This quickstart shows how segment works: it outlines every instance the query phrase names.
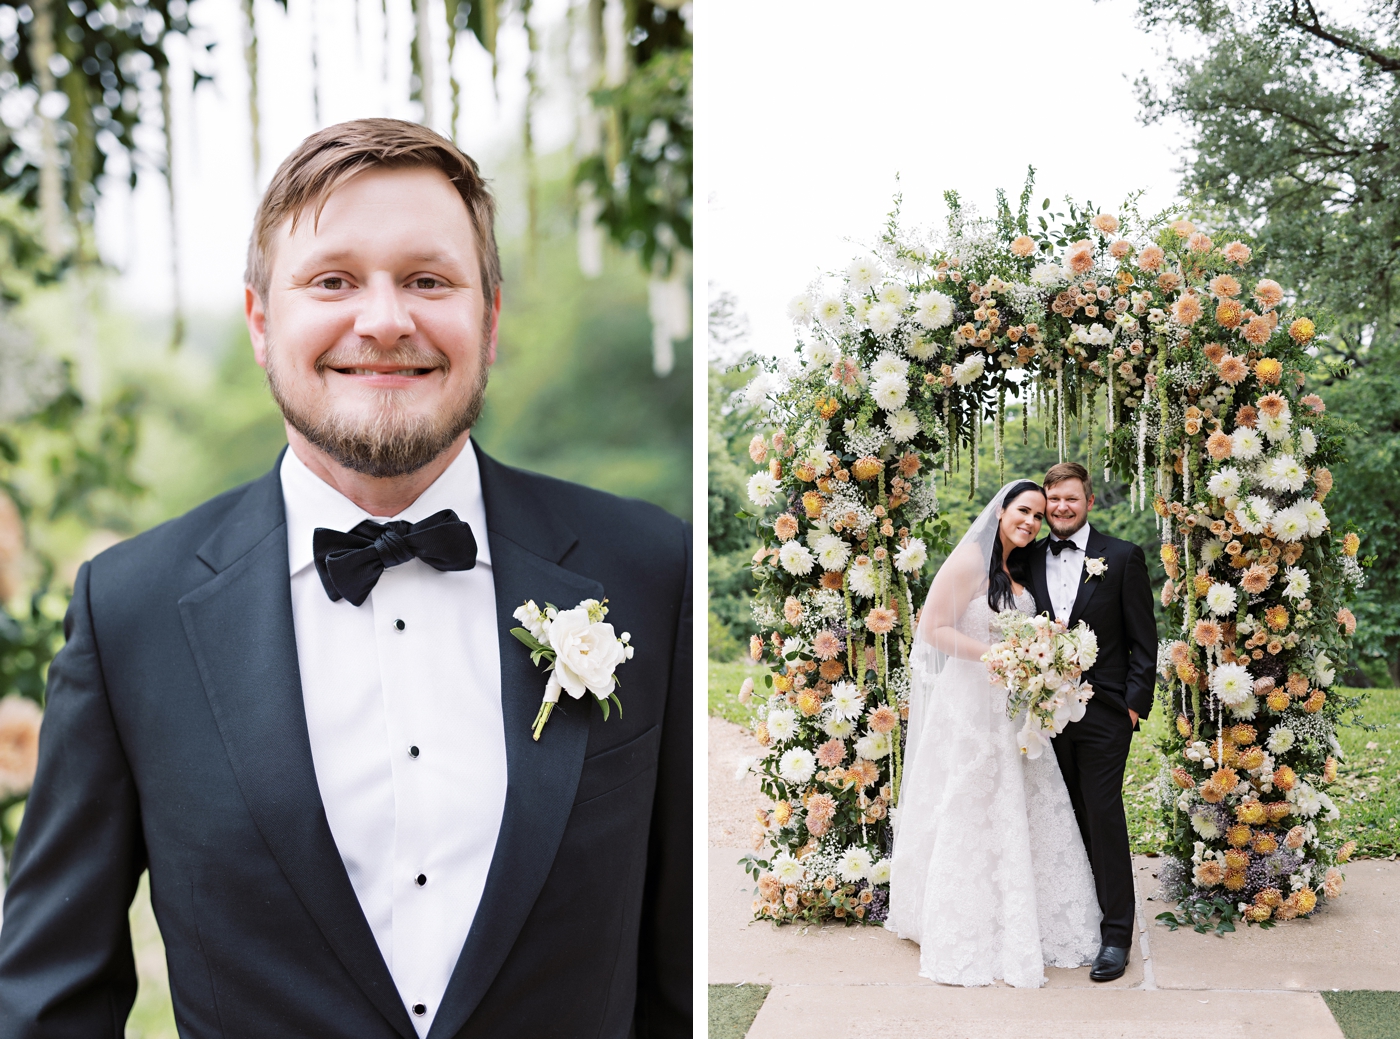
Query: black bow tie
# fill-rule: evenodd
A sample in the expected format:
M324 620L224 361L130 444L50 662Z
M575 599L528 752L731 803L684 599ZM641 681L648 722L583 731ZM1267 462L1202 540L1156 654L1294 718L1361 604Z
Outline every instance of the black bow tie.
M1079 547L1071 540L1064 540L1050 539L1048 547L1053 554L1058 557L1065 549L1074 550L1079 550Z
M313 537L314 562L326 591L332 602L344 598L357 608L365 601L385 568L398 565L416 557L439 571L459 571L472 569L476 564L477 544L470 527L450 509L441 511L417 523L396 520L383 525L366 519L348 532L316 527Z

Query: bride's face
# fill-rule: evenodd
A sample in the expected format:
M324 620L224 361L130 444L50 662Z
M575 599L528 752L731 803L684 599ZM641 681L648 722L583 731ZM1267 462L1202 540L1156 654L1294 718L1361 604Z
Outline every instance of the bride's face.
M1003 511L1000 518L1000 533L1003 541L1007 546L1023 547L1034 541L1038 535L1045 517L1046 499L1042 493L1027 490L1015 498Z

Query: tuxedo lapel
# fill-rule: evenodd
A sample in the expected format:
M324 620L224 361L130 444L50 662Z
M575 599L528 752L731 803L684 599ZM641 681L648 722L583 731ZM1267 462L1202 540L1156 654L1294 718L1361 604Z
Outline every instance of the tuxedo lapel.
M1104 579L1103 576L1088 578L1087 572L1081 567L1078 590L1068 623L1072 627L1082 616L1089 602ZM1091 527L1084 554L1085 565L1091 559L1099 558L1106 546L1101 535Z
M528 599L566 609L586 598L604 598L603 586L558 565L576 541L566 524L524 478L478 451L495 589L501 664L501 684L508 776L506 799L500 830L479 907L429 1033L429 1039L454 1036L477 1007L511 949L550 872L572 808L581 771L592 713L598 710L588 695L577 701L565 695L554 710L538 742L531 738L531 725L540 706L546 682L544 667L531 664L529 651L509 631L518 624L511 614Z
M414 1039L415 1032L359 904L334 841L319 794L302 697L291 603L285 515L278 467L253 485L197 553L216 576L179 600L182 621L217 726L245 802L271 854L342 964L376 1007L405 1039Z
M1032 545L1029 557L1029 563L1032 591L1036 604L1037 612L1048 612L1053 619L1054 609L1050 598L1046 576L1046 558L1048 537Z

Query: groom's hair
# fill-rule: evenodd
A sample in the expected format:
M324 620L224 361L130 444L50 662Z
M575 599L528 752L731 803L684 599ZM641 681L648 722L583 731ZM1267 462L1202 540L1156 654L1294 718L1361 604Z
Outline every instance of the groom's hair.
M1047 469L1043 482L1043 487L1047 491L1053 486L1071 479L1076 479L1081 482L1086 499L1093 496L1092 482L1088 470L1080 464L1075 462L1061 462Z
M259 205L249 243L245 282L265 302L270 281L272 240L279 227L290 217L292 230L308 207L312 211L313 229L330 194L357 174L373 169L436 168L450 180L466 206L475 237L487 317L502 277L494 230L495 203L476 162L435 131L415 123L390 118L366 118L336 124L310 135L277 169Z

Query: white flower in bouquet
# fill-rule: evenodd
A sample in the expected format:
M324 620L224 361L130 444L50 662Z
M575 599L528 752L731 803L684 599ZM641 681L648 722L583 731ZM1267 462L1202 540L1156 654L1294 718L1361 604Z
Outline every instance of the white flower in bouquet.
M907 376L910 362L890 351L882 351L870 365L869 372L871 380L878 380L884 377L894 375L904 380Z
M810 573L813 568L815 560L811 551L804 545L795 540L784 543L779 553L779 562L784 569L797 576L804 576Z
M1029 718L1026 724L1018 734L1018 743L1020 751L1030 760L1038 759L1046 748L1050 747L1050 734L1044 731Z
M927 560L927 547L921 539L912 539L895 553L894 560L895 565L898 570L905 573L916 573L922 568Z
M839 296L825 296L818 301L814 311L818 320L827 328L839 328L846 315L846 301Z
M1232 663L1219 665L1212 674L1210 682L1212 690L1221 703L1232 707L1244 703L1247 698L1253 698L1253 679L1249 672L1243 665Z
M803 879L805 872L803 865L788 852L781 852L772 860L771 871L778 880L785 885L796 885Z
M1264 487L1276 491L1300 491L1307 479L1307 470L1290 454L1285 453L1268 460L1264 465L1259 478Z
M872 866L872 859L869 852L865 849L857 846L853 846L846 849L838 861L837 869L843 880L853 883L866 878Z
M769 711L766 721L769 734L774 741L781 743L793 737L797 731L797 722L795 713L789 708L776 708Z
M868 319L870 311L874 305L868 298L861 296L852 301L852 317L857 327L863 329L868 327Z
M886 884L890 882L891 866L891 860L887 858L874 863L871 868L868 875L869 879L872 884Z
M1261 414L1258 419L1258 428L1271 443L1278 443L1289 435L1292 420L1286 411L1275 415Z
M818 338L813 338L804 345L802 352L803 359L810 366L816 368L829 369L840 357L839 351L831 344L825 340Z
M840 715L831 715L823 724L822 728L829 737L843 740L848 738L855 732L855 722Z
M1305 569L1295 566L1289 566L1284 573L1285 586L1282 593L1287 597L1295 599L1301 599L1307 596L1311 585L1311 579Z
M1238 494L1242 483L1242 477L1240 472L1236 467L1227 465L1222 467L1210 477L1207 485L1209 492L1219 498L1227 498Z
M1313 674L1319 685L1325 687L1330 687L1334 681L1336 675L1333 663L1326 653L1318 653L1314 660Z
M879 335L888 334L898 327L901 316L901 310L893 304L888 302L878 302L871 306L865 315L865 322L872 331Z
M908 397L909 387L904 377L894 374L890 374L875 380L870 387L871 397L882 410L895 411L904 405Z
M1064 283L1067 279L1064 271L1060 266L1049 263L1042 263L1034 267L1030 274L1030 281L1035 285L1041 288L1052 288Z
M939 345L930 337L925 334L917 334L910 337L905 347L906 353L915 360L926 361L936 356L939 351Z
M852 552L849 543L839 536L834 534L825 534L818 539L817 544L814 546L818 562L825 571L838 571L844 568Z
M1307 536L1309 526L1307 517L1301 503L1295 503L1277 511L1272 518L1270 525L1276 538L1285 542L1296 542Z
M814 315L814 308L810 297L805 294L801 294L792 298L789 302L787 308L788 317L794 322L804 326L810 324Z
M852 592L860 597L869 598L874 596L878 586L877 573L872 560L867 556L859 556L847 571L847 583Z
M1196 812L1190 818L1191 824L1198 834L1206 840L1213 840L1220 836L1220 830L1213 816L1203 812Z
M1258 432L1249 427L1241 427L1231 434L1232 448L1232 457L1246 461L1259 457L1263 450L1263 439Z
M1260 534L1267 528L1274 514L1273 505L1264 497L1256 495L1246 499L1235 508L1236 522L1249 534Z
M982 376L985 370L985 356L979 353L975 353L964 360L953 368L953 375L958 385L967 386L974 382Z
M904 443L914 438L920 432L920 423L916 414L908 408L901 408L886 415L886 425L890 432L891 438L898 443Z
M848 267L846 271L847 280L851 288L859 292L866 292L881 278L882 274L879 266L873 259L855 259Z
M888 755L892 748L892 742L889 734L869 733L856 740L855 750L858 757L873 761L878 760Z
M1276 755L1282 755L1295 745L1295 733L1286 726L1278 726L1272 730L1266 742L1269 751Z
M838 717L853 721L863 716L867 695L865 690L850 681L839 681L832 687L827 704L828 716L834 718Z
M798 747L786 751L781 757L779 763L779 776L790 783L799 784L805 784L811 779L815 771L816 760L811 751Z
M1299 430L1297 437L1298 446L1300 455L1306 458L1310 456L1316 451L1318 443L1316 436L1312 430L1308 427L1304 427Z
M1330 524L1322 505L1314 499L1307 499L1301 503L1303 516L1307 523L1307 532L1309 537L1318 537L1328 529Z
M1207 608L1216 616L1223 616L1234 612L1237 604L1237 591L1230 583L1214 582L1206 593L1205 600Z
M954 304L951 298L939 291L931 291L922 296L917 303L915 314L915 320L926 329L935 330L945 327L952 322L954 315Z
M909 296L907 288L898 281L887 280L880 287L877 296L880 302L892 305L901 311L908 304Z
M747 488L748 495L752 503L761 507L768 507L778 500L779 482L766 471L761 471L752 475L748 481Z

